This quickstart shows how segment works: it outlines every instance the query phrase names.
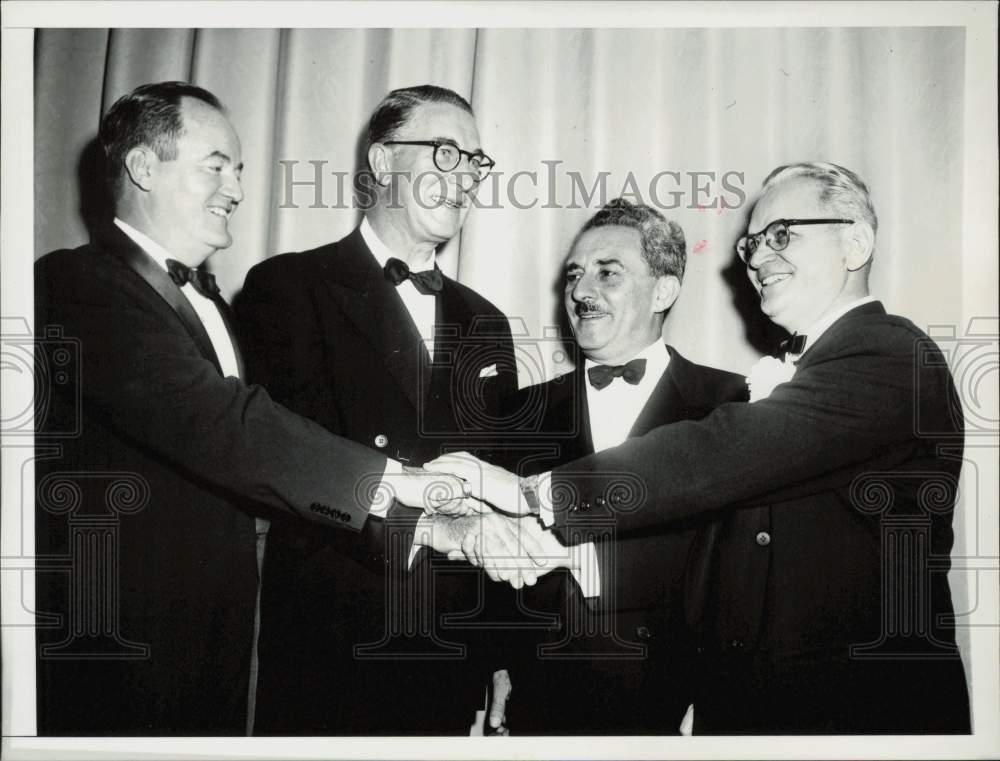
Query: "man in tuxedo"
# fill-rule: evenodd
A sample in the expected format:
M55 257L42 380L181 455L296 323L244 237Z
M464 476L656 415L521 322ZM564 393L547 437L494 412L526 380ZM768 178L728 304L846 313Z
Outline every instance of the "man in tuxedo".
M369 122L367 155L375 198L358 228L343 239L312 250L273 257L250 270L236 308L247 342L251 378L267 387L277 400L338 434L415 467L455 446L472 447L492 441L502 398L518 389L513 344L507 318L484 297L439 272L435 250L460 232L479 184L494 163L483 153L471 106L453 91L428 85L392 91L376 108ZM470 625L481 622L483 575L478 569L454 565L426 551L414 560L406 552L420 512L394 507L388 521L365 531L363 544L277 519L270 528L263 579L259 732L268 734L467 735L489 674ZM411 697L400 711L395 696Z
M564 305L582 361L574 371L520 393L538 399L534 407L526 398L518 407L538 412L520 426L525 435L511 441L511 453L520 474L539 473L597 451L603 451L659 426L681 420L700 419L723 402L746 400L745 377L692 363L661 339L666 315L679 295L686 262L686 244L681 227L650 208L616 198L585 223L564 263ZM588 602L576 582L557 572L522 593L525 607L537 617L558 609L560 625L513 674L520 696L511 724L517 733L609 735L676 734L692 698L687 672L695 651L683 623L683 583L696 530L679 523L663 529L618 535L607 522L594 528L596 553L601 556L600 596ZM570 704L563 699L569 691L576 697Z
M724 404L701 421L676 422L521 483L509 474L459 455L428 464L453 469L490 501L518 511L536 510L571 543L587 536L587 526L599 515L612 521L618 534L663 527L725 508L726 518L705 536L691 586L702 594L691 606L697 626L696 733L968 733L970 728L967 688L955 637L948 573L953 536L952 519L963 445L963 420L945 359L934 343L910 321L889 314L867 292L878 221L865 183L849 170L826 162L781 166L768 177L738 249L767 316L794 335L783 363L770 359L751 372L751 404ZM640 594L640 588L625 588L626 599Z
M269 510L357 543L389 492L412 504L431 507L435 498L461 497L461 484L407 474L385 455L333 434L275 404L262 387L246 385L238 346L213 277L199 267L212 253L231 244L228 222L242 198L240 143L216 96L181 81L145 85L116 101L101 122L100 135L113 183L115 215L87 246L48 254L35 265L38 375L51 381L37 403L37 546L38 733L49 735L203 735L247 734L258 580L254 510Z

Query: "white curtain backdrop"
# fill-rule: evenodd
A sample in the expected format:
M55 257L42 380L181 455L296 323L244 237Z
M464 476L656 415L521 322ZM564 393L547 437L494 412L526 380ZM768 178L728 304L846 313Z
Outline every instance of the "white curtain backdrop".
M660 207L684 228L689 244L688 270L681 297L666 324L665 338L696 361L745 372L773 339L734 260L732 246L745 224L757 187L772 168L795 160L830 160L853 169L869 182L881 222L872 286L890 310L912 317L919 325L960 323L965 259L962 243L963 28L719 29L393 30L269 30L189 29L39 30L36 42L35 255L84 242L88 236L79 207L91 195L81 157L95 136L101 113L118 97L142 82L187 79L216 92L228 106L243 143L246 198L233 221L235 245L209 260L228 297L236 295L250 266L275 253L312 247L347 234L360 218L352 203L350 175L362 165L361 141L369 112L389 89L428 82L450 87L469 99L476 111L483 147L497 162L497 175L486 184L461 236L441 253L442 268L497 303L529 337L538 338L560 315L559 265L579 227L601 204L600 184L588 206L581 206L604 172L606 200L622 193ZM522 364L521 384L540 382L564 367L545 350L542 369ZM322 173L321 197L313 186L286 183L313 181L317 165ZM722 189L726 173L745 198ZM724 202L739 208L695 208Z

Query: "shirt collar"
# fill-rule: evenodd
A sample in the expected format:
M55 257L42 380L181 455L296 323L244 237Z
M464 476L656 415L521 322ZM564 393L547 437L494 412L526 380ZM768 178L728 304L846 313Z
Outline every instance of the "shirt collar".
M382 242L371 226L366 215L362 221L360 227L361 236L380 266L384 267L390 258L396 258L405 262L407 257L398 255ZM435 265L435 256L433 252L427 261L410 268L413 272L432 270Z
M806 334L806 343L803 350L803 354L811 348L827 329L833 325L837 320L848 312L862 305L874 302L878 299L870 295L853 301L831 312L826 314L810 326Z
M642 358L646 359L646 369L644 378L659 378L667 368L670 358L666 345L662 339L658 339L629 360ZM584 372L592 367L603 364L587 358L584 365Z
M164 271L167 271L166 260L175 258L164 248L147 236L134 228L120 219L116 217L113 220L115 225L121 229L130 239L138 245L155 261L159 264Z

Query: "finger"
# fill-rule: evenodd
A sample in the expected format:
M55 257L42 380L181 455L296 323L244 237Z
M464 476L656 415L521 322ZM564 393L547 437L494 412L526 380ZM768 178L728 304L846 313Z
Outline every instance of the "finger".
M527 519L519 520L516 525L518 539L520 545L521 555L526 555L532 559L536 565L542 565L545 561L545 550L535 533L536 525L534 517Z
M446 554L446 558L451 561L466 561L466 555L460 550L451 550Z
M509 693L509 681L507 687L503 687L503 684L498 685L495 679L494 686L494 695L489 717L489 723L490 727L497 729L501 728L505 721L506 717L505 711Z

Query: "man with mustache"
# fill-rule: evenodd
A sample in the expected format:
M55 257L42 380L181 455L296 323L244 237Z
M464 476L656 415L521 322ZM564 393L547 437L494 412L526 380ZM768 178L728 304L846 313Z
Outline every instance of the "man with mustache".
M248 733L258 580L255 516L269 510L353 544L377 521L380 484L411 505L429 505L430 496L446 497L449 486L440 479L407 475L384 455L337 436L274 403L262 387L247 385L228 310L212 275L201 268L207 258L232 244L228 221L243 198L241 144L218 99L207 90L179 81L144 85L116 101L101 120L99 138L108 162L115 214L86 246L44 255L34 269L38 375L52 380L37 405L36 572L39 735L228 735Z
M269 388L277 400L335 432L416 468L449 448L488 444L498 423L500 400L518 389L511 331L504 315L479 294L439 272L435 250L460 232L479 184L494 164L482 149L472 109L464 98L445 88L427 85L391 91L376 108L369 122L367 155L375 199L358 228L345 238L310 251L276 256L250 270L237 309L246 337L251 377ZM261 667L257 731L268 734L467 735L488 674L471 629L462 630L454 618L476 616L485 577L478 569L457 566L424 550L409 569L409 550L419 511L393 507L388 522L370 526L360 544L277 520L270 529L263 581ZM399 695L411 698L400 711Z
M702 420L676 423L524 481L463 455L442 457L428 467L454 470L494 505L521 512L535 510L571 544L586 535L582 529L598 515L612 521L618 534L661 528L726 509L727 518L707 534L695 583L704 595L692 608L698 631L694 730L699 733L969 733L968 695L953 622L954 613L947 577L953 540L952 519L963 447L963 419L946 361L935 344L908 320L891 315L869 294L868 279L874 253L877 221L867 186L855 173L829 162L780 166L766 180L738 249L767 316L794 335L783 363L768 361L750 379L753 403L724 405ZM630 492L621 487L621 474L632 474L640 486Z
M686 243L681 227L651 208L616 198L596 213L581 229L563 265L564 304L581 358L575 371L521 392L520 409L531 409L530 397L538 398L537 415L521 426L532 434L515 443L513 468L523 475L535 474L609 448L669 422L702 418L722 403L747 399L744 377L696 364L662 341L663 326L668 313L679 296L686 263ZM511 728L518 733L565 735L633 735L676 734L693 697L688 673L695 651L683 618L685 576L697 528L679 524L663 529L616 536L606 526L593 526L600 555L600 596L589 601L566 573L555 573L521 595L524 603L535 615L559 611L560 626L532 649L512 674L519 696Z

